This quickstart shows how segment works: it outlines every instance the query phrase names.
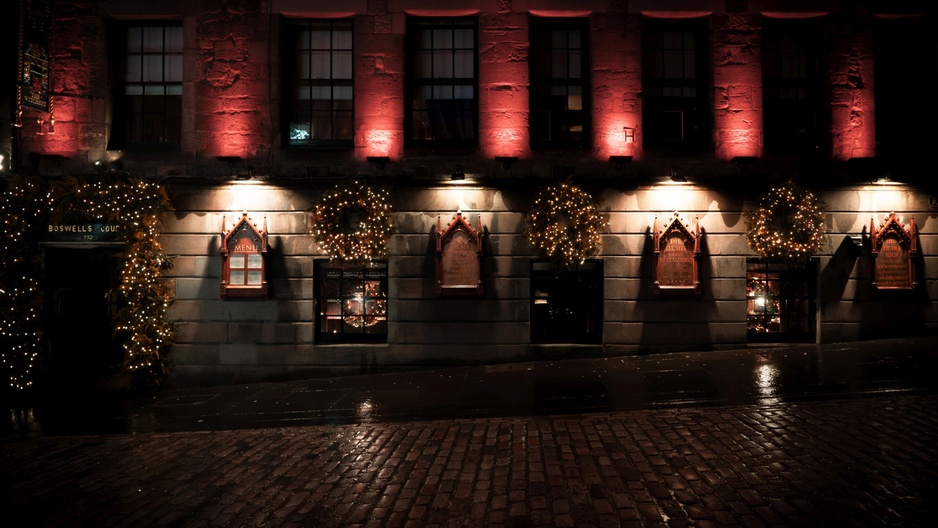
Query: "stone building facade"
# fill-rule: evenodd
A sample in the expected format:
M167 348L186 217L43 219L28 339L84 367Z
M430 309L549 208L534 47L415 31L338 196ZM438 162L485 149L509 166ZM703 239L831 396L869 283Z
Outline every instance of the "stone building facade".
M21 127L6 125L2 149L18 164L46 177L87 172L97 163L162 183L172 198L161 241L175 263L171 276L176 298L171 313L180 326L170 358L178 383L211 383L412 366L494 363L535 359L743 347L755 342L835 342L935 330L938 320L933 300L938 294L938 189L925 161L930 133L918 126L934 118L935 43L926 36L935 16L929 2L865 2L566 0L352 0L343 3L293 0L214 0L150 2L54 1L50 111L24 112ZM338 272L336 285L327 280L331 264L312 236L314 207L337 185L353 180L387 192L394 227L385 259L368 275ZM525 218L539 189L568 181L593 195L607 224L599 252L589 262L566 274L541 259L524 238ZM761 260L747 242L747 215L769 189L791 180L813 191L823 202L827 244L804 269ZM437 231L459 214L482 228L481 295L447 296L437 292ZM699 225L698 292L678 296L656 293L655 229L676 212L687 226ZM265 294L251 297L225 296L224 234L245 214L266 235ZM916 227L915 287L894 291L872 286L873 234L891 212ZM330 302L356 303L374 286L382 302L330 331L326 316ZM755 304L754 284L773 282L772 313ZM4 92L9 115L15 115L13 92Z

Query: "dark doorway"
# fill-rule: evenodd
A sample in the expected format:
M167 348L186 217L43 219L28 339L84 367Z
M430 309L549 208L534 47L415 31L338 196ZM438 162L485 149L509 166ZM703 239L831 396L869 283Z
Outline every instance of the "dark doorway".
M817 292L818 270L817 262L812 260L803 266L797 266L758 259L748 259L747 264L747 337L750 342L805 342L812 343L816 341L817 316Z
M40 388L46 393L93 391L105 388L119 372L122 358L121 348L114 341L112 318L116 309L116 287L118 283L117 250L107 247L82 248L46 246L43 253L44 293L43 320L43 352Z

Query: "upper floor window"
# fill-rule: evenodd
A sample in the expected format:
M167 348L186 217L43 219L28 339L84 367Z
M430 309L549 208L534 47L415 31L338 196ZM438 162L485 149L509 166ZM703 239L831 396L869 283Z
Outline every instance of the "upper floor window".
M156 22L152 23L135 23L123 27L123 57L120 61L119 90L115 98L115 116L110 148L179 148L181 141L182 115L183 45L183 29L179 22Z
M406 122L408 144L415 146L432 145L440 146L474 145L477 141L478 87L476 22L475 18L434 19L410 18L408 25L407 54L408 65L406 107Z
M643 119L644 147L650 149L683 151L705 149L711 147L710 120L710 96L709 55L707 41L707 18L674 20L646 19L643 23Z
M531 142L533 147L584 147L589 145L589 98L590 90L589 85L590 71L587 46L588 28L588 19L548 19L533 17L531 21L531 100Z
M824 72L822 48L822 29L818 20L787 20L765 19L763 23L763 95L765 144L768 154L801 155L826 153L829 148L829 109L825 112L824 101Z
M287 146L351 146L354 132L353 111L353 22L349 19L295 21L291 26L289 34L292 41L287 50L292 56L286 64L292 64L292 75L285 84L291 90L283 99L290 105L286 112L288 124L286 132Z
M931 32L931 17L875 19L873 37L874 67L876 156L888 162L888 166L897 172L920 173L919 166L932 150L934 141L934 133L923 133L922 125L935 122L938 117L938 109L932 104L922 104L932 100L938 75L934 36Z

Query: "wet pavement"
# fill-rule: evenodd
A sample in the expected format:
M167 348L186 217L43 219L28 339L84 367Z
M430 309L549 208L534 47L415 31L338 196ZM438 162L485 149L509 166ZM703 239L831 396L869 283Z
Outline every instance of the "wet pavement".
M938 509L938 336L842 344L777 347L601 359L576 359L166 391L144 401L74 401L68 412L24 411L11 413L10 429L0 435L0 496L6 526L932 526Z
M591 412L606 412L686 406L762 405L796 401L930 391L938 386L938 335L835 344L778 346L721 351L693 352L607 358L571 359L311 379L295 381L167 390L143 401L129 401L106 393L94 394L87 400L70 393L69 398L55 398L15 420L15 428L51 434L192 431L331 424L368 423L482 417L529 416Z

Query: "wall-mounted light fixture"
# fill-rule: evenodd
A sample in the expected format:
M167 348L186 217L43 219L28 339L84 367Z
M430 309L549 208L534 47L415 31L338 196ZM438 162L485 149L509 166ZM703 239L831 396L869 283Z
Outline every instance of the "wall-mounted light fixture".
M253 178L253 167L248 166L246 171L239 170L239 166L243 160L240 156L216 156L216 160L227 163L229 167L229 177L233 176L237 180L249 180Z
M624 155L612 155L609 157L609 161L612 162L617 170L621 169L628 163L632 161L633 157Z
M390 156L366 156L366 160L367 162L375 164L379 170L384 170L387 164L390 163Z
M461 181L465 180L465 174L460 164L456 164L453 171L451 175L451 181Z
M510 170L512 164L518 161L518 157L514 156L496 156L495 159L497 162L501 163L503 169Z
M670 178L671 182L680 184L687 183L687 178L680 173L680 169L676 166L672 166L670 173Z
M623 127L623 138L625 143L634 143L634 135L635 129L631 127Z

